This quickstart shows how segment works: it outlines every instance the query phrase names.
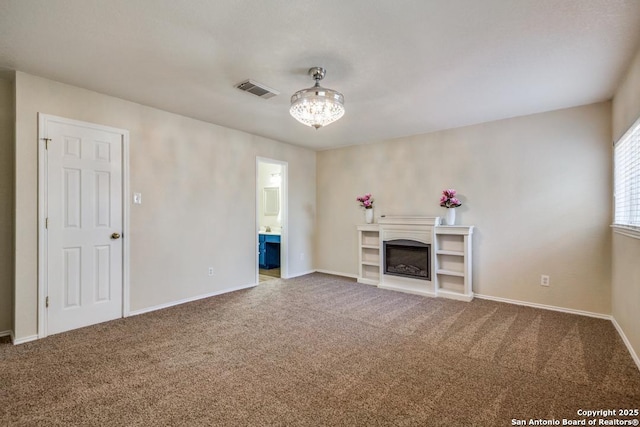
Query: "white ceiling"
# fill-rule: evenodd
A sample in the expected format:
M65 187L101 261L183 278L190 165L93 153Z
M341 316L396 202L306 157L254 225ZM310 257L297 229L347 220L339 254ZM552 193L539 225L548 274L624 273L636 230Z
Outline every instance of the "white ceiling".
M0 68L15 69L210 122L317 150L376 141L609 100L640 43L640 0L324 0L69 0L0 0ZM322 85L344 93L346 114L340 121L318 131L300 124L287 113L291 94L314 83L306 73L311 66L324 66L328 71ZM266 100L240 91L233 86L249 77L280 91L279 96Z

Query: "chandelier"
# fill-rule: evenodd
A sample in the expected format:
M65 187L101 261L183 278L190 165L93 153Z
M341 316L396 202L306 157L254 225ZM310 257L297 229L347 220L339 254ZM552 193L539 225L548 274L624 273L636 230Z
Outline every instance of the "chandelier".
M319 83L324 77L326 73L325 69L321 67L314 67L309 69L308 73L315 81L315 85L310 88L297 91L291 98L290 114L298 121L308 126L311 126L317 129L340 119L344 114L344 96L340 93L331 89L321 87Z

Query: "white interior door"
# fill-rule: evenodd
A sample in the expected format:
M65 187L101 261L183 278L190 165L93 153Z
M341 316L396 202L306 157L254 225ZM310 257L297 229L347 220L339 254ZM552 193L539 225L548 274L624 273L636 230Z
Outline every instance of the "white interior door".
M123 313L123 247L122 243L123 221L123 171L122 164L123 134L78 122L47 118L44 124L47 142L45 207L46 223L46 296L47 333L53 334L122 317Z

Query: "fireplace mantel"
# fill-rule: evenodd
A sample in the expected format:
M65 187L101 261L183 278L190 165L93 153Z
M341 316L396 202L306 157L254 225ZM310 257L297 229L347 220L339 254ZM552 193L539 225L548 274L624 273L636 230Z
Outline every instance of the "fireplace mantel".
M434 226L441 225L440 217L411 216L381 216L378 222L380 226L391 225L409 225Z

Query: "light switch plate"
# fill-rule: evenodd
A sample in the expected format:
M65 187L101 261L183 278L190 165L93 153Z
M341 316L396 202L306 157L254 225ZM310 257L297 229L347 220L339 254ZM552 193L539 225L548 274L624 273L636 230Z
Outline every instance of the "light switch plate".
M141 193L134 193L133 196L133 200L134 204L142 204L142 197Z

